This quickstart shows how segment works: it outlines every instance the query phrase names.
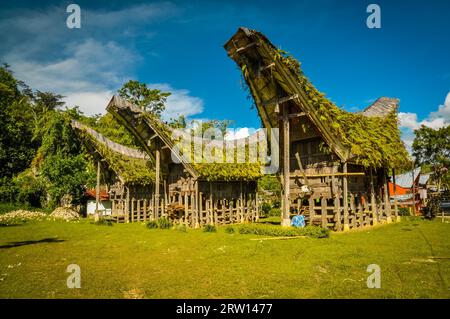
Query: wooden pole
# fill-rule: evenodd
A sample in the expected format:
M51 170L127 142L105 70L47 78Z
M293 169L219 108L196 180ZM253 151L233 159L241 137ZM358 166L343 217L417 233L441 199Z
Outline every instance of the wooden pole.
M199 228L200 226L200 214L201 212L199 208L199 191L198 182L196 179L195 184L195 228Z
M370 184L371 190L370 188L371 194L371 202L372 220L372 225L377 225L378 223L378 219L376 203L375 196L374 185L372 169L370 169Z
M322 195L321 202L321 212L322 228L325 228L326 230L328 221L327 218L327 200Z
M281 225L285 227L290 226L290 204L289 200L290 190L290 158L289 160L290 152L289 130L290 132L288 112L287 106L283 110L283 119L282 117L283 126L283 179L284 184L283 191L283 195L282 220Z
M343 230L347 232L350 228L349 227L349 220L348 201L348 182L347 175L344 175L343 178L343 195L344 215L344 225ZM347 174L347 164L345 161L343 164L343 174Z
M415 182L414 176L415 178L414 174L415 166L415 162L413 162L412 171L412 190L413 196L412 200L413 204L413 215L416 216L416 204L415 206L416 200Z
M395 169L392 169L393 182L394 198L394 205L396 221L399 222L401 219L398 213L398 204L397 195L396 180Z
M125 217L126 223L129 223L130 216L129 205L129 187L126 187L127 195L126 193L125 206Z
M383 170L384 191L385 211L387 223L392 223L391 211L390 206L390 200L388 183L387 172L386 170Z
M157 147L155 157L156 165L155 188L155 218L158 219L159 217L159 213L160 185L160 154L159 145L157 145Z
M99 210L100 192L100 161L98 161L97 163L97 167L96 186L96 206L95 210L94 219L96 222L99 221Z

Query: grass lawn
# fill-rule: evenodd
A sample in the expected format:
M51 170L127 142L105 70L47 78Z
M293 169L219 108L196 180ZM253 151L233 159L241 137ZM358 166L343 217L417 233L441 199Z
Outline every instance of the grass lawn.
M215 233L205 233L201 230L189 230L185 232L174 230L147 229L144 224L116 224L112 227L94 225L86 221L72 223L45 221L24 224L20 226L0 227L0 298L248 298L450 298L450 224L437 221L409 221L346 233L333 234L327 239L302 238L286 240L251 240L262 236L253 235L227 234L222 227ZM67 289L66 282L68 275L66 269L69 264L78 264L81 268L81 289ZM366 270L369 264L378 264L381 268L381 289L368 289L365 282L369 274ZM447 258L441 259L428 259L431 256Z

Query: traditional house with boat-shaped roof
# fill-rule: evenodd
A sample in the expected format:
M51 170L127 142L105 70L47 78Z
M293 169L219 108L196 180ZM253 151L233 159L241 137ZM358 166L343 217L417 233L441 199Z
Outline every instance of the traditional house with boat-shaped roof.
M192 227L197 227L207 224L224 224L258 220L259 216L257 192L257 180L261 175L261 168L258 162L245 161L241 163L233 162L213 162L189 160L195 155L190 142L185 149L180 148L174 135L174 129L152 114L144 111L118 96L114 96L107 107L107 111L113 115L136 139L148 155L150 163L155 169L155 196L157 216L163 216L167 210L171 219L178 223L182 223ZM202 147L214 141L199 137ZM178 134L185 134L180 130Z
M245 28L240 28L224 46L229 57L235 61L241 70L256 105L262 123L265 128L280 128L280 157L282 165L281 181L283 186L282 206L283 224L290 225L289 215L293 212L304 211L308 224L316 224L337 230L346 230L351 228L391 221L398 218L397 205L392 208L389 201L388 172L408 163L408 155L400 137L397 115L398 99L382 97L363 111L356 113L347 112L339 108L316 89L303 73L297 60L278 49L261 33Z
M150 166L148 155L137 149L125 146L112 141L88 126L73 119L71 125L86 149L90 157L91 161L97 165L97 186L95 190L88 190L86 194L88 198L96 197L96 201L93 205L88 199L87 208L87 214L91 213L92 209L88 206L96 205L97 207L93 210L103 215L108 215L117 222L140 221L150 220L154 213L154 185L155 175L154 168Z

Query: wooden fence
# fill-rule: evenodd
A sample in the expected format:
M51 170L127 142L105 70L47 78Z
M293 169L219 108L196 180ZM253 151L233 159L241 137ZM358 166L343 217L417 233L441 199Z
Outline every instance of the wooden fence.
M226 199L227 198L217 199L209 195L206 199L201 192L196 196L195 192L186 192L173 197L166 201L163 197L158 200L154 194L150 200L144 199L113 199L111 219L117 222L144 222L154 220L163 217L167 217L175 224L183 224L189 227L200 227L206 224L219 225L257 221L259 218L259 212L257 202L257 196L243 196L242 198Z

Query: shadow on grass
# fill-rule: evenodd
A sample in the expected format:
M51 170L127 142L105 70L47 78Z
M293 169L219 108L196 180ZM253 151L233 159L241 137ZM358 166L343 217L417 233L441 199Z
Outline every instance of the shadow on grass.
M7 244L3 245L0 246L0 249L5 249L23 246L36 244L45 243L55 243L64 242L65 240L54 238L45 238L43 239L38 240L34 240L15 242L11 242Z

